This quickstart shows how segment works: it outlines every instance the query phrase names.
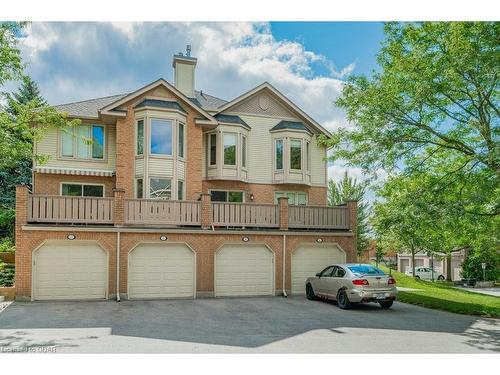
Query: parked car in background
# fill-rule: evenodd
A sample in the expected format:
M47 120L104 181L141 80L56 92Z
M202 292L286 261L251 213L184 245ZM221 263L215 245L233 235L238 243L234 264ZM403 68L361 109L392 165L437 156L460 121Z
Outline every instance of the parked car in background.
M445 280L445 275L441 273L434 271L430 268L426 267L416 267L415 270L415 277L419 279L428 280L441 280L439 281ZM409 276L413 276L413 271L414 270L410 269L405 272L405 274Z
M396 280L381 270L369 264L335 264L327 267L313 277L309 277L306 281L306 297L311 300L319 297L337 301L338 305L341 309L349 309L354 303L375 302L379 303L382 308L387 308L391 307L397 295Z

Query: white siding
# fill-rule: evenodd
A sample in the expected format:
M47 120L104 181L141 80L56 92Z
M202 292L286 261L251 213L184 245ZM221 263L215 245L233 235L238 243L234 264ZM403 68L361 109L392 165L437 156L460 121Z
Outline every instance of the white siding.
M181 180L184 180L185 178L185 162L180 160L178 160L177 165L177 178Z
M150 176L158 176L173 177L173 160L169 158L156 158L150 157L148 165L148 172Z
M66 159L58 158L60 143L59 130L55 127L47 130L42 139L36 142L35 151L40 156L48 157L47 162L42 164L36 162L36 165L46 167L73 168L79 168L115 170L116 152L116 130L114 125L105 125L106 133L106 147L105 158L103 161L99 160L88 160Z
M142 158L135 160L135 173L136 177L139 177L144 175L144 159Z
M317 144L317 138L313 137L311 144L311 181L312 185L325 185L326 181L326 159L325 161L326 153L326 147L319 147Z

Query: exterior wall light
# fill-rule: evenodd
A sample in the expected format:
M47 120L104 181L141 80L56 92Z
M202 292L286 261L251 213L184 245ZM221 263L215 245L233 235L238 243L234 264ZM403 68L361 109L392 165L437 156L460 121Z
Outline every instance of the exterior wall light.
M167 236L163 235L161 236L160 237L161 242L162 241L166 241L167 240Z
M74 240L76 239L76 235L72 234L68 234L67 237L68 240Z
M322 243L323 241L323 239L321 238L317 238L316 241L318 243Z
M249 237L246 237L246 236L242 238L243 243L244 242L248 242L249 241Z
M250 194L250 201L254 201L254 195L252 194Z

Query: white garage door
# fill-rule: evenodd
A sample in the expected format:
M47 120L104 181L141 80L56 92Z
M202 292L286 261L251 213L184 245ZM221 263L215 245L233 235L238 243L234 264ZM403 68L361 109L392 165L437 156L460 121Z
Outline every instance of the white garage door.
M141 244L131 251L129 255L128 290L128 298L133 299L176 298L194 298L195 292L195 255L191 249L186 245L182 244Z
M215 296L248 296L273 295L274 273L274 257L272 252L264 245L226 245L216 253L215 264Z
M62 299L66 300L83 299L105 299L107 295L107 253L96 243L73 241L65 241L61 242L47 243L34 252L33 271L33 300L51 300Z
M346 259L345 254L338 246L329 244L313 244L309 245L303 245L296 249L292 254L291 270L292 282L291 289L293 294L305 294L305 281L308 277L313 276L331 264L340 263L345 263Z

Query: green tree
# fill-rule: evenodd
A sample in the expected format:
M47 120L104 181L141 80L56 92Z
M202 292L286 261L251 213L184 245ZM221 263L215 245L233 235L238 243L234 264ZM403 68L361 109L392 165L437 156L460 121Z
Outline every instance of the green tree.
M7 81L21 81L22 84L18 92L10 95L0 91L8 106L0 108L0 169L2 201L0 207L1 226L0 231L9 236L12 218L14 217L12 210L14 202L12 186L17 183L27 183L30 178L28 171L31 167L30 163L33 158L33 142L42 137L48 127L55 127L66 128L80 123L76 120L68 121L66 114L58 112L47 104L40 95L37 85L30 79L25 76L20 52L17 46L19 36L22 34L25 23L9 22L0 22L0 90ZM47 158L42 155L35 156L37 161L43 163Z
M368 173L383 169L390 171L401 168L407 175L424 170L435 175L435 184L443 190L450 184L460 186L462 192L455 203L465 212L478 216L497 216L500 212L500 203L498 191L500 173L499 122L500 22L425 22L421 23L386 23L385 28L385 39L377 59L381 69L370 77L358 76L351 77L345 85L341 96L336 104L345 110L352 126L336 132L331 139L323 139L324 143L333 147L333 159L346 159L350 165L360 166ZM436 168L438 158L442 164ZM445 153L449 159L440 158Z
M353 200L358 201L357 224L357 255L360 256L367 250L369 243L369 237L368 239L369 229L368 222L369 208L368 204L365 200L366 188L366 184L358 182L356 178L349 177L346 170L341 181L337 182L331 179L328 182L328 206L334 206L344 204L348 201Z

